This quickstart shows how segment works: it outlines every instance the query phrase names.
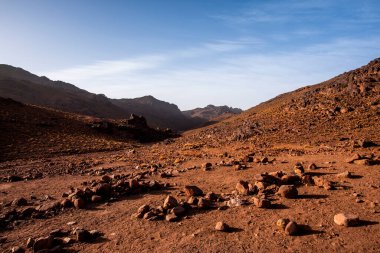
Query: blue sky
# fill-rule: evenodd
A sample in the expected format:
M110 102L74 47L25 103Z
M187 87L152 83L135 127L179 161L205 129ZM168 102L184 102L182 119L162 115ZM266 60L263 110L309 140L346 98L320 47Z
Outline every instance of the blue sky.
M67 0L63 1L47 0L0 0L0 58L3 63L23 68L39 75L45 75L54 80L63 80L95 93L102 93L113 98L127 98L151 95L163 100L177 104L183 110L212 104L239 107L246 109L282 93L307 85L318 83L343 72L359 67L380 56L380 5L378 0L312 0L308 1L284 0L239 1L221 0L142 0L126 1Z

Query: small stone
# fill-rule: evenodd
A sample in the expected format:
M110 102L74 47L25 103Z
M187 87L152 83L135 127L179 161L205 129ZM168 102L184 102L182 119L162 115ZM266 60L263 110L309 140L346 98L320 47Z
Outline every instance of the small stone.
M249 191L249 189L248 182L240 180L236 185L236 187L235 187L239 194L246 195L248 195Z
M199 188L197 186L193 186L190 185L186 186L184 188L185 195L188 197L195 196L201 196L203 195L203 191Z
M299 229L297 224L296 222L290 221L286 226L284 230L285 232L285 234L289 235L293 235L297 234Z
M153 211L149 211L147 212L143 215L143 219L150 220L151 220L151 219L156 217L156 215Z
M65 199L61 201L61 206L65 208L67 208L72 207L73 203L68 199Z
M75 199L74 198L73 203L74 207L78 209L83 209L85 207L85 203L83 199L79 198Z
M65 236L69 234L67 231L60 229L56 229L50 232L50 234L51 236L56 237L60 237Z
M214 201L217 200L218 196L213 192L208 192L205 196L206 199Z
M99 237L103 234L99 231L97 230L90 230L89 232L91 239L94 239Z
M74 243L74 239L73 239L69 237L66 237L62 239L63 244L67 245L70 244Z
M20 212L23 217L31 217L32 215L36 210L35 208L31 207L27 207L23 209Z
M349 214L339 213L334 216L334 221L337 225L342 226L347 226L345 227L353 226L357 225L359 222L359 218L357 215Z
M174 197L169 195L170 196L167 196L164 202L163 207L166 209L174 208L174 207L178 206L178 202Z
M284 230L286 226L290 221L289 219L279 219L276 223L277 226Z
M301 178L303 184L307 185L308 186L314 185L314 181L311 175L303 175Z
M263 163L268 163L269 161L268 157L263 157L260 162Z
M302 164L299 163L298 162L294 168L294 172L299 176L302 176L304 172L304 168Z
M197 205L199 208L206 209L210 207L211 205L210 201L207 199L203 198L199 198L198 200L198 204Z
M28 204L26 199L24 198L17 198L13 200L12 203L13 206L24 206Z
M77 241L80 242L85 242L89 240L90 240L91 236L89 232L87 230L83 229L77 229L75 232Z
M24 253L25 251L22 247L16 246L14 247L12 247L11 252L14 253Z
M180 206L176 206L178 207L173 207L175 208L171 209L171 213L173 213L177 216L182 216L185 212L186 211L184 207Z
M198 203L198 198L194 197L190 197L187 201L188 204L193 205L197 205Z
M167 214L165 218L166 220L166 221L170 222L174 222L178 220L179 219L178 216L177 216L173 213L169 213L171 214Z
M216 231L221 231L223 232L228 230L229 228L229 227L226 223L222 222L221 223L220 221L216 223L215 228Z
M98 203L102 201L102 197L98 195L94 195L91 197L91 201L95 203Z
M316 164L314 163L313 163L308 166L308 170L316 170L318 168Z
M363 165L367 166L371 164L369 159L361 159L357 160L354 160L353 163L359 165Z
M208 171L211 170L212 166L213 165L209 162L208 162L204 164L203 163L202 167L204 171Z
M36 239L34 244L33 247L33 251L36 252L41 251L39 250L44 250L52 248L54 243L54 237L52 236L47 236L49 237L40 238Z
M359 154L355 154L345 162L350 163L352 163L357 160L361 159L361 156Z
M361 200L363 199L357 198L355 200L356 203L363 203L365 201Z
M67 225L70 226L76 225L78 223L75 221L70 221L72 222L68 222Z
M261 208L270 208L271 204L271 202L269 200L255 197L252 198L252 199L255 206Z
M340 173L336 175L338 178L352 178L352 176L351 172L347 171Z
M149 205L144 205L140 206L138 210L137 209L136 217L139 218L143 218L146 213L150 211L150 209L151 209Z
M283 197L288 198L296 198L298 196L298 192L297 188L293 185L281 185L277 193Z

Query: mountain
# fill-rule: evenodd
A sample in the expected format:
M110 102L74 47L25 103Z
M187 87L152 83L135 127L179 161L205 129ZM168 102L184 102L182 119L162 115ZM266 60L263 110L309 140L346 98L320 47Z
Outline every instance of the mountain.
M190 110L184 111L182 112L187 116L193 118L200 118L209 121L220 121L221 119L225 119L233 115L238 114L242 112L242 110L238 108L234 108L226 106L219 106L209 105L203 108L198 108Z
M211 126L192 132L196 138L202 139L206 136L221 144L237 141L246 141L259 146L266 146L281 145L289 147L293 145L329 145L337 142L347 146L364 139L368 139L380 143L380 138L378 134L380 125L375 122L380 122L380 59L376 59L362 67L342 74L322 83L301 88L292 92L283 94L250 109L238 115Z
M109 118L126 118L131 114L116 106L110 102L108 98L103 95L94 94L78 88L71 84L59 81L52 81L45 77L39 77L20 68L16 68L11 66L2 64L0 67L0 97L10 98L23 103L49 107L64 111L71 112L98 117Z
M202 119L188 117L180 111L177 105L173 104L163 101L157 99L152 96L145 96L140 98L128 99L111 99L111 102L117 106L123 109L131 111L135 114L142 115L147 118L150 125L154 126L158 126L162 128L168 128L180 130L184 130L198 127L207 121Z
M130 114L134 114L143 115L147 120L150 127L170 128L176 130L184 130L197 127L203 124L205 120L191 118L187 117L180 111L176 105L161 101L149 96L133 99L110 99L101 94L94 94L68 83L50 80L46 77L40 77L33 74L20 68L16 68L10 65L0 64L0 96L6 98L10 98L23 103L43 106L65 111L103 118L109 118L120 119L129 117Z

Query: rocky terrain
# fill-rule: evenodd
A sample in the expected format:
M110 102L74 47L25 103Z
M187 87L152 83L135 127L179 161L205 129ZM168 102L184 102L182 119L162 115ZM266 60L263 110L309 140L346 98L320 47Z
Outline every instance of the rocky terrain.
M1 142L12 136L0 152L7 155L0 164L0 249L5 252L251 252L314 252L322 250L328 252L378 252L380 229L380 138L378 134L380 118L380 59L376 59L367 65L322 83L287 93L213 125L185 132L180 137L145 143L123 139L123 135L108 135L100 130L104 123L89 120L96 129L88 130L84 124L86 117L22 104L7 100L2 101L1 130L5 129L9 135L2 134ZM39 122L50 122L54 116L61 127L39 126ZM130 118L138 129L144 124L141 117ZM74 144L76 149L69 152L60 152Z
M208 123L221 121L242 112L242 110L238 108L234 108L226 106L219 106L209 105L203 108L198 108L191 110L183 111L184 114L189 117L194 118L198 118L203 119Z

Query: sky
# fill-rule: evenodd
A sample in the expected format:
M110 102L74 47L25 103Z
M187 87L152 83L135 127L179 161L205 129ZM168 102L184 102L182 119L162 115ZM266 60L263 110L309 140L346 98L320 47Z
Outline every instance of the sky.
M225 105L247 109L282 93L324 81L344 72L357 68L380 56L380 5L378 0L259 0L243 1L233 0L126 0L122 1L76 0L0 0L0 62L23 68L35 74L71 83L86 90L113 98L130 98L152 95L161 100L177 104L181 110L185 110L208 105Z

